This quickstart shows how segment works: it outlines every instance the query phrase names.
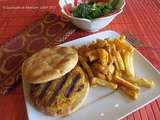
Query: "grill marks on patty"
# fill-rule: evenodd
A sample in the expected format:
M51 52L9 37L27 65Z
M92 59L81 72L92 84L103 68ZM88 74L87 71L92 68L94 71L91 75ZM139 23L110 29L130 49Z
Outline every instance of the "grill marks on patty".
M46 90L44 96L42 97L42 101L43 103L47 103L48 101L52 96L53 92L55 92L55 88L57 84L57 82L56 81L52 81L50 84L50 85Z
M48 102L48 105L50 105L54 103L55 101L55 99L58 95L62 88L64 84L67 80L68 78L68 74L66 75L61 79L63 80L59 80L59 81L56 87L55 86L55 90L52 95Z
M77 74L76 76L72 81L70 86L68 86L67 90L66 90L64 95L66 95L64 96L68 98L70 94L73 90L76 84L80 78L80 74Z
M40 97L40 95L43 90L45 86L45 84L40 84L42 85L39 84L37 85L32 85L31 94L34 98L37 98L39 95Z
M49 83L46 83L42 90L40 96L39 94L39 99L41 99L44 95L47 88L49 87L51 82L47 82Z
M44 105L46 106L56 104L54 103L60 104L66 101L66 99L70 98L71 97L75 94L77 94L74 92L80 92L84 86L85 78L84 74L81 68L82 67L77 66L70 72L66 75L61 78L54 80L50 82L48 82L44 84L36 84L31 86L31 97L32 97L40 102Z

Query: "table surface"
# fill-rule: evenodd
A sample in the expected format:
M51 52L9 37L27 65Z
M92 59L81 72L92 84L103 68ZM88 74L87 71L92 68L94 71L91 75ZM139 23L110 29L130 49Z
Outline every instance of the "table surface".
M160 35L160 0L126 0L126 5L123 13L112 22L109 26L106 27L101 31L109 29L114 30L121 33L126 29L146 44L152 47L160 49L160 41L159 43ZM2 44L17 33L23 30L25 26L30 24L44 14L48 10L60 15L60 9L58 5L58 0L0 0L0 44ZM21 83L18 86L11 91L11 93L5 96L0 96L0 120L28 120L25 105L22 87ZM122 120L160 120L160 97L158 99L149 104L137 111L131 114ZM140 48L142 49L138 49L156 68L160 70L160 53L154 51L150 49L144 48ZM91 34L80 30L78 30L69 38L74 39L84 36ZM25 8L24 10L23 5Z

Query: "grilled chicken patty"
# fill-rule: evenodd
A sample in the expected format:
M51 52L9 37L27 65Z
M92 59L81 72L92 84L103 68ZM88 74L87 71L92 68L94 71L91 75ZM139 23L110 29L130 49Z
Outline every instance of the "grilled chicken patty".
M34 106L42 112L43 112L49 115L58 116L65 116L72 112L73 111L81 104L88 92L89 86L89 84L86 78L85 74L80 66L77 65L73 70L61 78L45 83L41 84L32 84L31 86L30 97L31 95L31 100Z

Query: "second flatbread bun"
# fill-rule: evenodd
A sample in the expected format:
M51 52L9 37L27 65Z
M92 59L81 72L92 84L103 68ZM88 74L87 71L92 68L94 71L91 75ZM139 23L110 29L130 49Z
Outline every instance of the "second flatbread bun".
M56 47L52 48L45 48L34 54L29 58L25 60L23 64L22 65L22 79L34 84L43 83L56 79L61 77L72 70L76 65L78 61L78 54L76 50L70 47Z

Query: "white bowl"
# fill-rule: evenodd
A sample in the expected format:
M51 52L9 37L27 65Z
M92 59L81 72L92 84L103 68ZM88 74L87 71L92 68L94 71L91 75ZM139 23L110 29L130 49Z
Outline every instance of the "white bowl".
M73 24L78 27L86 31L93 32L95 32L101 29L106 26L110 23L111 23L114 18L121 13L122 13L124 5L125 5L125 0L120 0L119 4L116 7L117 11L107 16L94 19L91 20L83 18L74 17L70 15L69 15L65 12L64 7L67 4L72 4L70 5L74 6L74 0L59 0L59 4L61 8L61 12L70 19Z

